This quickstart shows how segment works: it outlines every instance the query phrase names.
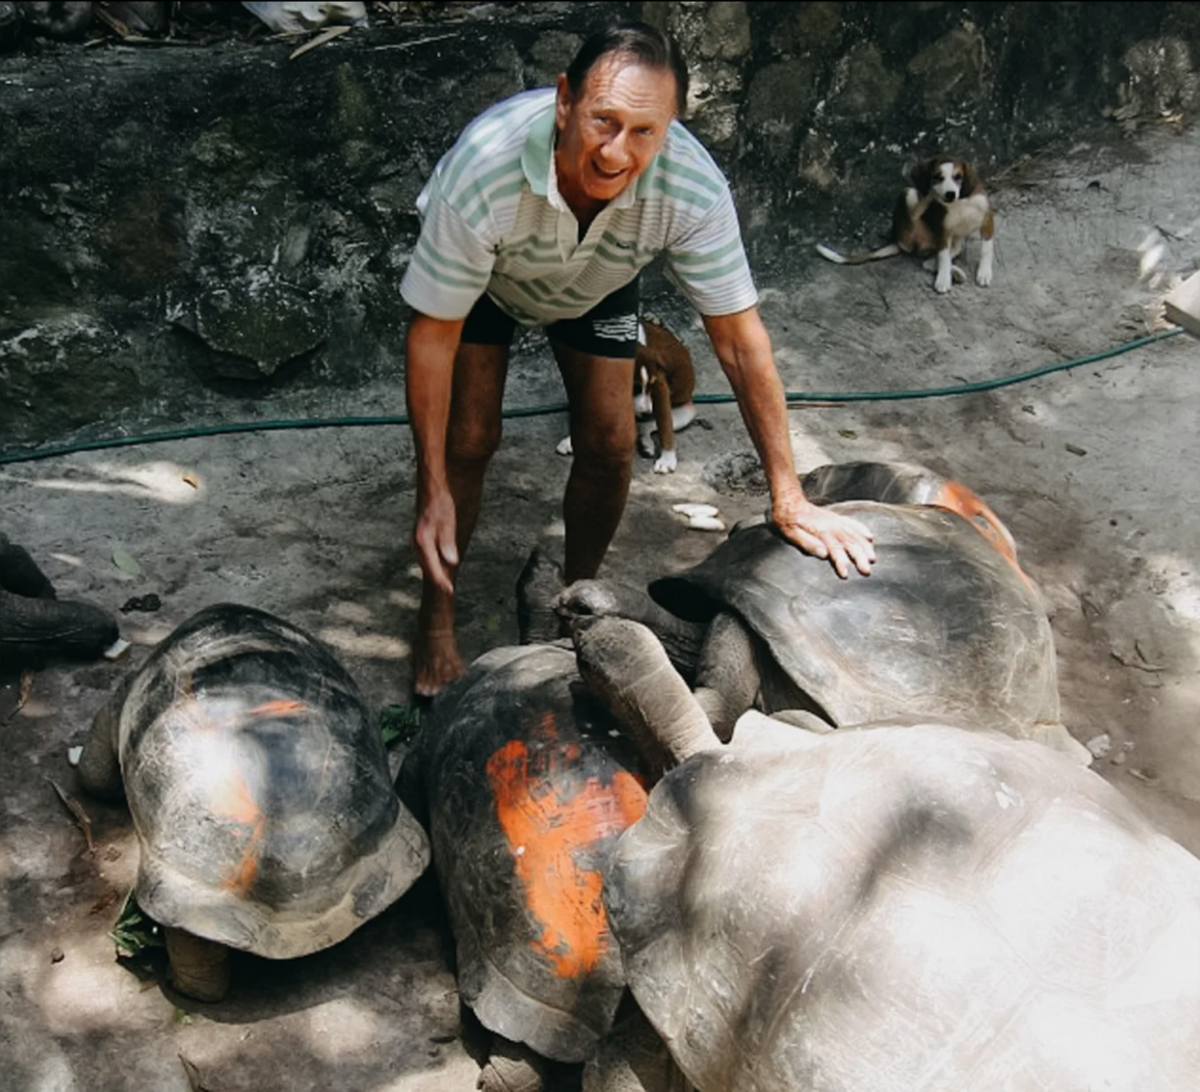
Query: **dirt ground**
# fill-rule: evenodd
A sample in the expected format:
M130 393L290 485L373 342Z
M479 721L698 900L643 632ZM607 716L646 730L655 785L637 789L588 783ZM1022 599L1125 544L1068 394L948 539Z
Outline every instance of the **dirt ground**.
M231 999L214 1007L194 1004L118 965L107 933L135 873L137 853L126 811L86 801L96 847L93 854L49 781L75 792L68 754L113 683L179 622L208 603L237 600L276 612L324 637L359 680L372 707L409 700L410 646L419 582L408 546L414 470L408 431L391 427L230 435L12 464L0 471L3 529L40 561L63 598L85 598L115 611L132 596L159 594L161 610L118 616L133 649L122 662L53 667L37 674L24 706L11 678L0 695L3 902L0 906L0 1082L22 1092L75 1090L420 1092L474 1088L480 1043L460 1014L436 900L427 881L336 949L284 964L241 958ZM1065 722L1076 737L1104 753L1093 766L1192 852L1200 853L1200 585L1196 481L1200 346L1186 334L983 394L796 407L791 415L798 466L857 459L914 460L973 485L1008 523L1053 615ZM787 388L798 391L873 391L944 387L998 378L1108 350L1150 332L1170 275L1200 265L1200 139L1165 127L1115 149L1083 143L1059 157L1018 164L993 182L999 211L997 279L989 290L965 284L942 299L918 265L901 259L853 269L813 258L809 239L788 263L758 269L764 312ZM561 554L560 498L569 463L553 453L565 418L552 414L512 419L491 472L479 535L462 577L463 649L470 656L515 638L512 585L532 545ZM713 403L680 439L681 467L659 477L640 459L627 512L606 572L634 582L699 561L717 539L678 524L672 502L710 500L730 522L763 509L765 498L735 406ZM543 340L531 335L515 357L507 399L512 408L559 403L563 394ZM659 307L694 349L702 393L728 393L698 323L677 303ZM400 383L374 401L401 413ZM886 210L861 228L868 243L886 226ZM126 552L141 569L133 576L113 561ZM859 241L820 233L835 246Z

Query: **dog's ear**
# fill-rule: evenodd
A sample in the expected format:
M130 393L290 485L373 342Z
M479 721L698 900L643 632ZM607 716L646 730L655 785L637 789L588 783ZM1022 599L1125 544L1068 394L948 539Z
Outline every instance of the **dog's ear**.
M973 168L969 163L964 162L959 164L963 177L963 182L960 197L968 197L979 189L981 185L979 178Z
M921 196L929 193L932 186L932 180L937 160L927 160L919 163L913 168L910 177L913 185Z

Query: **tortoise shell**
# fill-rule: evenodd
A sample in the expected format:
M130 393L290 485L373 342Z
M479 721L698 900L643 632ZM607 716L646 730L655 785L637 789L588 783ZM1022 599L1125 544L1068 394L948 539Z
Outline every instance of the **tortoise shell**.
M300 956L336 943L403 894L428 864L428 839L392 789L384 745L350 676L323 645L301 629L262 611L225 603L200 611L159 644L129 683L115 730L121 777L141 849L136 893L141 907L161 924L274 959Z
M633 994L689 1079L701 1090L930 1092L1143 1089L1161 1092L1194 1087L1200 1063L1200 861L1159 833L1107 781L1036 743L945 725L882 726L814 735L747 713L729 747L692 756L653 788L645 816L621 838L605 877L605 895ZM769 725L757 743L755 721Z
M1014 537L992 509L968 486L915 463L860 461L819 466L802 477L801 484L807 498L814 503L827 505L841 501L870 500L895 504L912 504L944 508L963 517L999 552L1013 565L1017 566L1017 552Z
M424 794L435 865L456 942L459 995L488 1029L560 1063L584 1061L610 1028L624 985L620 956L611 935L601 895L601 869L618 835L641 816L645 801L644 780L630 746L620 737L609 711L584 689L572 652L550 645L499 648L479 657L464 676L439 694L424 725L418 746L406 761L401 780Z
M967 717L1018 735L1026 735L1034 724L1059 721L1054 639L1039 595L1026 576L967 521L944 508L851 501L830 506L863 522L872 531L877 560L871 575L840 580L829 563L800 552L765 522L738 529L695 568L650 583L650 596L677 616L702 623L721 610L732 610L761 641L764 711L813 704L835 727L895 717Z

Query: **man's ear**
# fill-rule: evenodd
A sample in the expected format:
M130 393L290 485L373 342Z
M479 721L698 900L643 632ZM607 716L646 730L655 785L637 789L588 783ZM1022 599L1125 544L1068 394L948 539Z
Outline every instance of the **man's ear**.
M567 114L573 102L573 98L565 72L556 77L556 124L560 129L566 124Z

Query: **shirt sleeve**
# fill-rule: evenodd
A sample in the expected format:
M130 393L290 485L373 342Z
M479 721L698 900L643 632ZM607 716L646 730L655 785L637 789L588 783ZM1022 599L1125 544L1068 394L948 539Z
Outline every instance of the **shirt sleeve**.
M400 287L402 298L415 310L435 318L449 320L464 319L488 285L495 260L495 249L476 231L470 227L442 195L435 176L418 200L418 208L422 215L422 229Z
M735 207L727 185L715 204L678 239L667 247L668 274L702 316L718 316L737 313L758 304L758 297L744 249Z

